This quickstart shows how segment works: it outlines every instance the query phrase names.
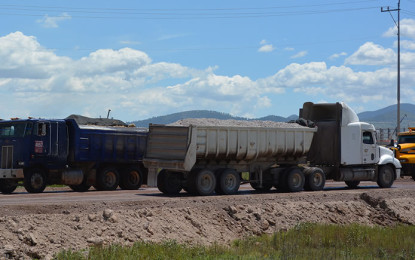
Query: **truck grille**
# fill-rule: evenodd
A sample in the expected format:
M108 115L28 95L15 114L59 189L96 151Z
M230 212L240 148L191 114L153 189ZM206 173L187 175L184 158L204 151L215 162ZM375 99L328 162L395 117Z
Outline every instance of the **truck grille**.
M8 169L12 168L13 160L13 146L2 146L1 159L1 165L0 165L2 169Z

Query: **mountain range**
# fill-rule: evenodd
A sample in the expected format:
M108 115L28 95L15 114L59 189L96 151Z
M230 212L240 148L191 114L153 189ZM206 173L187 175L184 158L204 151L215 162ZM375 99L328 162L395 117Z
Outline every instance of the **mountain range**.
M292 115L288 117L284 117L275 115L270 115L265 117L250 119L242 117L238 117L225 113L206 110L193 110L183 112L175 113L163 116L153 117L148 119L130 122L134 124L138 127L148 127L149 123L156 124L169 124L185 118L213 118L225 120L231 119L236 120L257 120L281 122L285 122L297 119L299 115ZM374 125L377 129L381 128L386 129L388 128L393 129L396 127L397 105L393 105L377 110L358 113L360 121L368 122ZM400 112L402 121L401 124L401 128L406 128L409 126L415 126L415 105L406 103L401 104Z

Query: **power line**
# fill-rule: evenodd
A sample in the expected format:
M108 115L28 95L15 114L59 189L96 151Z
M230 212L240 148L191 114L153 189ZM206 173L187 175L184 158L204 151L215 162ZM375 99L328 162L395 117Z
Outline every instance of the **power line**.
M201 14L171 13L123 13L124 16L108 16L76 15L70 15L71 18L78 18L101 19L133 19L156 20L184 20L189 19L193 20L198 19L217 19L252 18L257 18L278 17L285 16L308 15L323 14L332 13L349 12L365 10L378 8L374 6L372 7L351 8L347 9L336 9L324 10L304 11L282 12L260 12L219 14ZM46 14L18 13L14 13L0 12L0 15L25 16L42 17ZM57 17L68 18L67 12L65 15L55 15L52 17Z
M315 4L302 5L280 6L256 7L241 7L219 8L145 8L141 9L123 8L110 8L90 7L92 8L84 7L75 7L53 6L46 6L24 5L0 5L1 9L20 10L47 11L51 11L66 12L64 11L81 12L97 13L108 12L122 12L126 11L130 12L132 11L136 12L138 11L142 12L144 11L149 12L160 11L164 12L191 11L197 11L201 12L212 11L227 11L250 10L259 10L282 9L299 8L314 7L331 6L358 3L373 2L377 0L365 0L363 1L354 1L333 3ZM87 11L89 10L95 10L93 11Z

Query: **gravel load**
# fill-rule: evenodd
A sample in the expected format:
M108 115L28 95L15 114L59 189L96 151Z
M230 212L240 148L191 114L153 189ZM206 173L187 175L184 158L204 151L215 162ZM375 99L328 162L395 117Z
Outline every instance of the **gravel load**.
M301 125L296 122L288 122L290 123L282 122L267 121L253 120L224 120L209 118L189 118L187 119L183 119L167 125L176 126L188 126L192 125L197 126L212 126L235 127L256 127L277 128L308 128Z
M123 127L127 126L127 124L120 120L107 118L92 118L79 115L71 115L66 118L67 119L74 119L77 123L79 125L88 125L107 126L123 126Z

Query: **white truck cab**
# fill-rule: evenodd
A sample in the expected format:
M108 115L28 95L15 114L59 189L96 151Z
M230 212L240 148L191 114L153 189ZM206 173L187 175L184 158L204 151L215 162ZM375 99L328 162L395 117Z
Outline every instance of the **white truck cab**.
M358 116L352 109L342 102L327 104L315 104L307 102L300 111L300 117L314 122L318 128L318 130L314 137L308 156L310 163L324 169L327 179L333 179L337 181L345 181L348 186L356 187L360 181L376 181L382 187L390 187L395 179L400 178L401 163L393 157L393 152L376 144L376 128L370 123L360 122Z

